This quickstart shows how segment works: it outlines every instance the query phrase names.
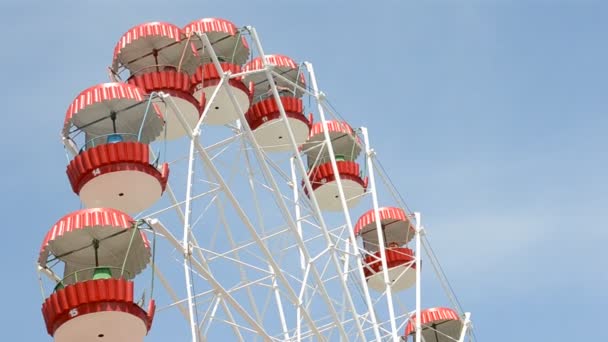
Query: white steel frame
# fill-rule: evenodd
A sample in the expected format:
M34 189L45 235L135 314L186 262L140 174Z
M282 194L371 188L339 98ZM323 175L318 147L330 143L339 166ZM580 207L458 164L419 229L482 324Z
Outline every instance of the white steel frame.
M318 87L313 66L308 61L303 64L311 82L311 90L292 84L315 100L317 113L324 127L324 145L328 150L332 168L335 174L344 223L338 228L330 226L320 208L308 177L306 165L290 126L273 77L290 81L274 71L263 57L264 69L235 74L224 72L220 82L209 100L196 126L190 127L170 96L165 94L160 95L176 114L189 137L188 166L185 199L179 202L170 186L166 185L171 206L146 216L148 222L160 236L181 252L187 298L179 300L173 287L155 267L156 274L174 302L169 307L176 306L189 323L192 342L206 341L206 332L217 319L220 306L226 315L225 323L229 324L237 340L246 340L243 334L253 333L265 341L329 340L328 333L335 332L341 341L368 340L399 342L411 314L415 314L416 342L422 341L420 316L421 306L421 266L422 250L428 251L419 212L412 215L415 225L415 268L416 276L414 312L403 311L397 315L387 266L385 243L380 222L375 153L371 147L367 128L361 127L369 180L366 196L370 196L375 216L385 288L383 293L375 293L368 288L364 272L361 266L364 253L354 233L351 212L348 207L327 125L326 111L332 112ZM289 143L293 154L289 159L289 172L284 174L293 191L286 196L271 172L278 167L259 146L228 83L229 79L252 73L263 73L267 79L287 130ZM286 227L267 235L261 235L209 153L232 143L240 138L245 140L252 148L253 155L267 184L263 186L272 193ZM251 242L239 245L230 238L234 256L208 250L199 245L192 228L193 221L192 204L197 198L214 196L218 193L222 193L250 236ZM200 139L203 122L213 100L222 88L228 93L235 111L239 113L239 134L207 147L202 146ZM266 329L258 307L251 313L246 310L232 294L246 286L251 307L258 305L249 287L267 285L277 308L279 334L271 334ZM273 237L285 233L292 239L299 254L300 288L293 288L290 278L265 242ZM241 287L226 288L209 266L209 259L228 258L241 268ZM193 195L197 159L201 162L207 175L217 187L203 194ZM315 222L320 232L316 238L326 246L322 252L312 255L307 246L310 240L303 235L303 223ZM156 216L174 208L183 226L181 241ZM262 269L243 260L239 253L254 245L263 255L268 269ZM316 295L327 309L328 319L321 319L312 312L307 299ZM214 296L202 318L197 318L195 312L198 299L212 292ZM193 274L202 277L212 290L205 293L195 293L193 287ZM217 69L222 70L212 45L206 35L199 36ZM260 56L264 56L264 50L254 27L245 27ZM342 304L336 304L330 289L325 283L331 279L338 281ZM401 208L407 208L381 169L379 175ZM463 341L470 330L470 313L463 314L463 331L458 341ZM247 279L245 268L254 268L266 275L258 279ZM359 289L363 299L357 304L353 298L353 286ZM308 191L309 199L301 195L300 179ZM263 222L263 211L256 202L258 221ZM252 193L257 193L255 181L251 175L250 184ZM76 154L71 145L64 138L64 144L71 153ZM56 276L49 269L40 270L51 278ZM253 167L247 154L247 169L250 174ZM446 287L449 297L456 303L454 294ZM436 262L434 254L430 254L431 264ZM205 257L204 252L211 253L212 257ZM303 213L305 207L309 210L309 214ZM336 275L327 279L327 273ZM440 276L440 282L448 281Z

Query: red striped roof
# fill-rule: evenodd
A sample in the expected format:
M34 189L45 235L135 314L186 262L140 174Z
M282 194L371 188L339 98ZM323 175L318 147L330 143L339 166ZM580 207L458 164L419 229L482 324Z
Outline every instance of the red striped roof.
M66 172L73 190L77 195L87 182L97 176L107 173L128 170L138 171L146 173L154 177L159 181L163 192L167 183L169 171L167 163L162 164L160 171L149 163L150 150L149 145L138 142L121 142L112 144L105 144L90 148L80 153L68 164Z
M282 67L294 69L298 70L299 66L294 60L287 56L278 54L272 55L266 55L266 60L267 64L272 65L278 67ZM262 59L262 57L257 57L251 61L244 66L244 71L258 70L263 68L264 66Z
M189 23L183 29L185 33L198 32L198 33L211 32L221 32L226 33L232 35L236 35L237 31L236 25L230 21L220 18L202 18Z
M150 22L148 23L140 24L128 30L119 40L114 49L114 54L113 59L116 60L122 49L136 40L147 37L164 37L172 39L176 42L180 41L183 34L182 30L178 26L164 22Z
M73 117L79 112L89 106L107 101L121 99L126 99L139 102L143 101L145 92L141 89L131 84L112 82L114 83L104 83L93 86L82 91L71 103L67 110L64 122L64 133L66 133ZM157 116L161 117L160 113L154 108Z
M66 215L56 222L54 226L48 231L40 248L39 263L45 263L49 252L48 248L51 241L70 232L93 227L106 227L110 229L128 229L133 226L134 220L127 214L114 208L92 208L76 211ZM141 234L144 245L149 249L149 243L144 233Z
M453 309L442 307L432 308L426 309L421 311L421 325L428 325L434 323L439 323L450 320L459 321L460 319L459 315ZM405 331L405 336L415 333L415 327L416 315L412 315L409 321Z
M354 133L352 127L348 123L339 121L327 121L328 132L333 132L344 133L353 135ZM309 137L313 137L324 132L323 122L319 121L313 125L310 132Z
M402 221L409 222L409 219L403 209L395 207L382 207L378 209L380 220L397 220ZM354 228L355 235L359 235L362 230L365 227L376 222L375 211L372 209L362 215L357 222Z

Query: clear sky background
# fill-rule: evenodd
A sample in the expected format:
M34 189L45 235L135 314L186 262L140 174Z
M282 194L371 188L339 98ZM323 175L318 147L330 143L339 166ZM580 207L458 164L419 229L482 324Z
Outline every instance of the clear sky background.
M126 30L140 22L160 20L182 25L201 17L224 17L240 25L255 25L267 50L314 62L320 85L337 108L355 126L368 126L379 157L411 208L422 211L429 237L465 309L472 311L478 341L607 341L606 315L608 275L606 253L608 211L607 158L608 102L608 4L604 1L510 1L506 0L470 1L212 1L54 1L2 0L0 4L3 128L1 135L4 233L0 250L4 277L0 287L2 295L2 340L47 341L34 265L43 235L58 218L80 206L65 176L66 162L59 136L66 108L79 91L107 79L105 68L110 64L115 43ZM148 341L170 341L168 336L154 336L154 329ZM185 325L175 323L175 329L186 329Z

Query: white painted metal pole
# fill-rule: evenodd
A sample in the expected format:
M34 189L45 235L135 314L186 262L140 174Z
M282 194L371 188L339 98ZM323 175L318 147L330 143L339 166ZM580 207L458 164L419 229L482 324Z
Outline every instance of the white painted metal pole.
M469 331L470 322L470 318L471 314L468 312L467 311L464 315L464 318L462 330L460 336L458 340L458 342L464 342L468 329Z
M322 122L324 132L324 136L330 156L333 171L336 176L336 181L348 231L351 243L355 248L356 244L356 239L345 198L344 192L343 190L331 141L327 122L325 118L323 107L320 102L321 101L315 74L314 69L311 63L305 62L306 69L308 70L312 84L311 84L317 100L319 116ZM359 276L371 319L374 333L377 340L380 340L379 325L377 321L366 280L362 267L358 267L359 272ZM362 261L361 255L357 247L352 250L358 262ZM308 190L312 193L312 189Z
M280 113L287 129L290 143L294 152L298 150L292 130L288 122L284 107L282 103L276 86L272 79L272 75L266 63L263 50L255 29L251 27L250 30L252 38L256 45L260 54L264 56L263 61L264 69ZM319 221L324 228L323 235L331 247L333 247L333 242L327 231L326 227L311 186L309 179L304 177L305 184L308 190L311 194L311 200L316 213L318 214ZM328 309L338 324L337 328L343 339L348 339L344 328L340 322L333 306L330 303ZM355 307L349 290L345 283L342 283L344 294L347 298L351 311L355 317L357 316ZM330 248L330 252L332 260L336 268L340 271L340 264L334 248ZM301 156L296 153L297 165L304 176L306 172ZM365 335L359 320L356 319L355 323L359 334L363 339ZM315 279L320 280L320 277L316 269L312 266L311 270ZM328 297L325 292L321 282L320 284L323 297ZM269 173L264 164L261 169L266 173ZM298 243L303 246L302 240L298 238ZM275 183L272 188L277 188ZM285 209L283 202L282 209ZM291 217L286 217L291 221Z
M197 140L191 140L195 142L195 147L201 159L218 183L219 186L224 192L236 211L239 217L267 259L274 269L280 270L280 268L274 259L271 253L257 234L255 228L246 214L240 205L238 200L232 192L219 171L213 163L207 152ZM275 274L282 284L286 285L287 294L291 299L294 304L297 303L297 297L291 288L287 279L280 271ZM311 316L306 310L302 310L303 315L309 325L318 338L322 339ZM166 96L166 100L172 108L178 115L176 115L182 124L186 124L183 115L170 96ZM233 307L240 307L227 292L224 296L230 302ZM324 300L329 303L331 302L325 290L323 293ZM248 320L249 316L246 312L239 310L242 316ZM313 272L316 278L320 279L318 272ZM204 41L208 42L207 36L203 35ZM263 169L267 175L270 173L268 169ZM187 131L190 137L192 137L192 131ZM206 269L202 274L210 274ZM258 325L251 322L254 327ZM221 287L218 282L216 287ZM344 330L342 326L337 328ZM275 183L273 188L277 188ZM319 286L323 287L322 282ZM285 218L291 219L291 216ZM285 207L281 209L287 210Z
M415 252L416 274L416 296L415 333L416 335L415 342L422 342L421 311L421 244L421 236L422 230L421 221L421 216L419 212L414 213L416 222L415 235L416 248Z
M277 307L279 315L280 323L283 331L283 335L286 341L290 340L287 326L280 294L279 289L274 272L271 266L269 264L269 270L272 274L272 286L275 297Z
M187 181L186 196L183 231L182 248L184 258L183 263L187 290L188 304L188 308L190 319L190 325L192 338L192 342L198 342L198 323L195 316L195 305L193 295L193 289L190 266L191 262L191 251L189 238L190 234L191 199L192 183L194 168L195 139L199 136L195 135L191 137L189 157Z
M222 298L236 310L245 321L249 323L252 329L265 340L272 340L271 338L261 326L261 322L257 322L238 302L215 278L210 271L196 260L192 258L191 262L194 269L213 287L217 294L222 296ZM182 245L160 221L156 219L152 219L147 222L154 227L154 229L164 235L166 240L174 247L178 249L182 248Z
M211 102L212 104L217 95L221 90L224 85L229 78L229 74L225 73L216 87L210 98L206 101L205 106L197 123L193 130L196 135L200 135L200 128L207 114L211 107ZM221 68L219 71L221 72ZM204 91L203 94L204 96Z
M373 164L372 160L374 155L374 151L370 147L368 131L366 127L361 127L362 133L364 139L365 147L366 162L368 166L368 175L369 179L368 188L369 192L371 193L374 213L376 229L383 272L383 279L385 284L385 288L389 314L392 338L394 342L399 342L399 337L396 323L392 293L392 282L389 275L384 237L379 210L378 198L376 190Z
M295 167L295 158L290 158L291 176L291 181L292 185L295 215L296 225L297 232L301 239L303 239L302 225L301 220L301 210L299 202L299 191L298 180ZM306 266L305 261L302 249L298 247L300 255L300 267L303 272Z

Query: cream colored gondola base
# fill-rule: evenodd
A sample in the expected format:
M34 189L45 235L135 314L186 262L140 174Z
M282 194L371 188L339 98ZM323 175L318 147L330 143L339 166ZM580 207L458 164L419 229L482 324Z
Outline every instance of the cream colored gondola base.
M94 178L85 184L80 191L80 199L87 208L106 207L117 209L130 214L135 214L148 208L154 204L162 195L162 189L158 179L146 173L137 171L118 171L101 175Z
M451 321L446 321L437 326L437 331L436 331L428 325L427 326L423 325L422 337L423 337L425 342L452 342L457 341L460 335L463 326L462 321L458 320L449 320Z
M173 140L178 139L187 135L186 131L183 126L172 107L163 103L157 103L166 121L165 130L160 135L158 139L161 140ZM183 115L190 128L193 129L196 125L200 117L200 113L199 109L189 101L174 96L172 99L177 107Z
M314 191L321 210L328 211L341 211L342 207L336 182L334 181L322 185ZM345 197L347 201L347 206L351 208L358 204L365 189L358 182L343 179L341 182L343 187Z
M226 89L224 88L219 91L212 103L205 104L210 107L203 122L208 125L223 125L233 122L239 118L239 115L230 98ZM249 109L250 102L248 94L238 88L232 87L232 91L239 106L243 114ZM203 88L207 101L209 101L217 86L211 86ZM201 99L201 91L197 91L193 94L196 99Z
M392 284L392 289L393 293L407 289L415 285L416 275L415 269L407 264L397 266L389 269L388 271L390 280ZM384 273L381 271L367 278L368 287L376 291L381 292L385 291Z
M86 314L72 319L63 324L55 331L54 338L54 342L91 342L95 341L110 342L142 342L147 333L146 327L143 321L138 317L127 313L109 311L111 312L101 312Z
M290 150L292 147L289 138L287 127L281 119L277 119L266 122L254 130L253 133L259 145L268 152L276 152ZM299 146L305 142L309 133L309 126L302 121L297 119L288 117L288 121L293 133L297 146Z

